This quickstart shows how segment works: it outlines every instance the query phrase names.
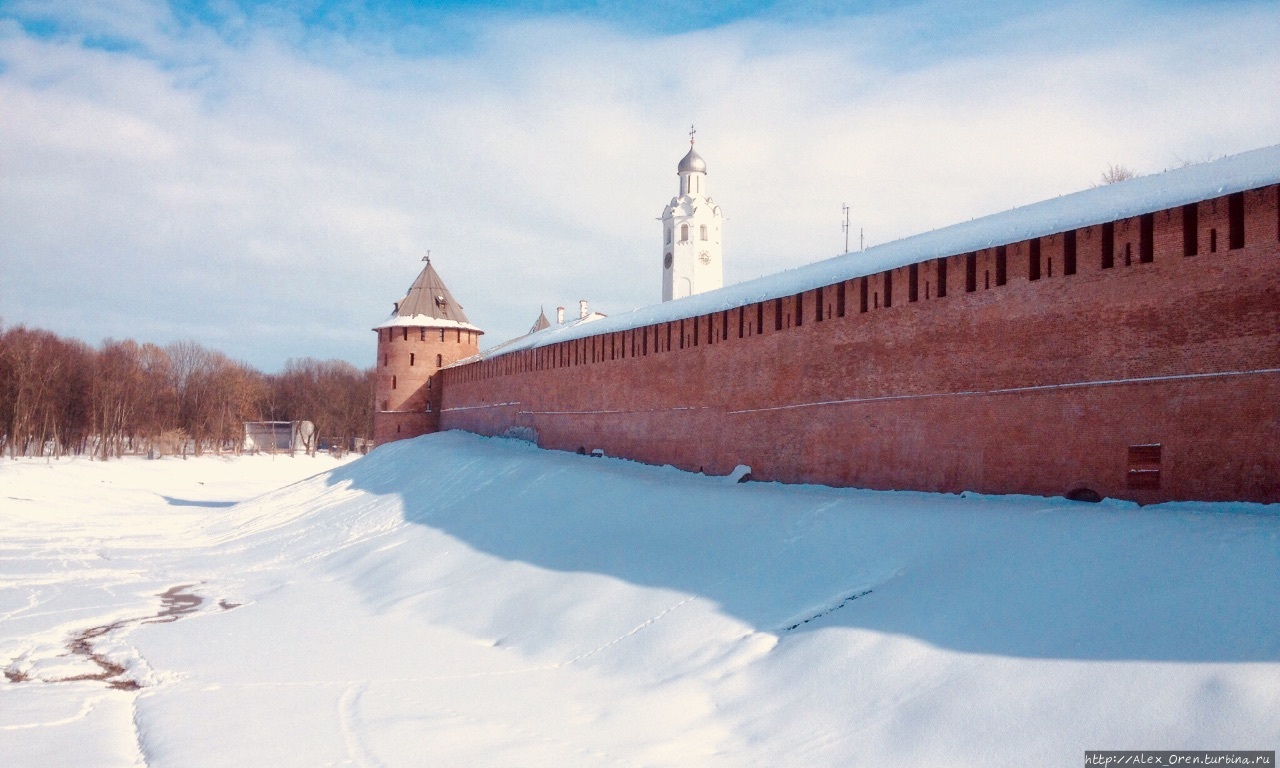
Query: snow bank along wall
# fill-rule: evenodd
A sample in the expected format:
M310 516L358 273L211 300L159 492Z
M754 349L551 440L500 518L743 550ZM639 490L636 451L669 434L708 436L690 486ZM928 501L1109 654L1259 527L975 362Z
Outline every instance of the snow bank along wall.
M535 429L540 446L571 451L602 449L609 455L723 475L746 463L756 479L889 489L1061 495L1088 489L1103 495L1147 502L1178 499L1280 501L1280 186L1273 184L1149 213L937 258L733 308L496 355L442 371L441 427L494 435L519 427Z

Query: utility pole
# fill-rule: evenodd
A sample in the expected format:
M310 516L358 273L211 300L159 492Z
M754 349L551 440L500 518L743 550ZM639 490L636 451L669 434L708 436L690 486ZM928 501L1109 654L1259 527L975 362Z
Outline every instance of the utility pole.
M845 237L844 252L846 255L849 251L849 239L850 223L849 219L850 209L847 204L842 204L842 209L844 216L844 221L842 227Z

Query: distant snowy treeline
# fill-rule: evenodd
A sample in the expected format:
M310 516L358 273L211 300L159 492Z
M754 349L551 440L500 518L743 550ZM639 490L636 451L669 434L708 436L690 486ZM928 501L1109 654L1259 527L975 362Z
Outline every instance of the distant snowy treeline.
M42 330L18 326L0 330L0 452L13 456L84 454L105 458L133 453L175 453L240 450L244 421L313 421L319 438L346 446L354 439L372 436L373 371L362 371L345 362L291 359L280 374L266 374L190 340L167 345L107 340L98 348Z

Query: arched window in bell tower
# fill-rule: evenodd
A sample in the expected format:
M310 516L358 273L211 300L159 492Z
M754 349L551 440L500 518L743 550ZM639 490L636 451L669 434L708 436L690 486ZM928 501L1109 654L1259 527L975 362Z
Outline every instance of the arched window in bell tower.
M688 228L688 224L682 224L681 229L680 240L683 242L689 240Z
M700 240L704 241L708 241L708 229L705 224L700 226Z

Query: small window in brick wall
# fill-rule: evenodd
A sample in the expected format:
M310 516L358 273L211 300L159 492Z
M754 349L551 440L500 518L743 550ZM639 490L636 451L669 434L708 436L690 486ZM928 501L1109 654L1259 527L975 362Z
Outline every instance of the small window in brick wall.
M1077 268L1077 234L1075 229L1067 232L1063 233L1063 275L1072 275L1076 274Z
M884 307L889 308L892 306L892 271L887 271L883 273L884 275L883 283L884 303Z
M413 366L415 365L415 353L410 353L410 365Z
M836 309L836 313L837 317L844 317L846 313L846 285L845 281L841 281L837 286Z
M947 294L947 258L943 257L936 260L936 272L937 290L936 294L938 298L944 298Z
M1162 444L1155 444L1132 445L1128 447L1128 455L1127 488L1137 490L1158 490L1160 486L1161 463L1162 457Z
M868 280L865 276L860 279L860 313L866 313L869 309L869 297Z
M976 253L970 253L966 255L966 292L973 292L977 290L977 264Z
M1110 222L1102 224L1102 242L1101 269L1109 269L1114 267L1115 241L1114 232L1114 223Z
M1245 242L1244 192L1228 195L1229 249L1244 248Z
M1192 203L1182 207L1183 239L1183 248L1184 256L1188 257L1198 255L1198 203Z
M1034 238L1029 243L1029 257L1028 261L1029 273L1028 271L1029 280L1034 281L1041 279L1041 242L1039 238Z
M420 331L420 341L425 341L426 339L426 328L421 328Z
M392 389L396 389L397 387L397 377L393 375L392 382Z
M442 367L442 355L438 354L437 353L436 360L436 364L437 368Z
M445 340L445 329L441 328L439 331L439 340L442 342L446 341Z
M1154 259L1154 215L1149 213L1140 216L1140 239L1139 243L1140 247L1139 259L1140 263L1151 263Z
M909 264L908 298L909 302L915 302L918 300L919 274L918 264Z
M1007 281L1007 251L1006 246L998 246L996 253L996 285L1001 286L1005 285Z

